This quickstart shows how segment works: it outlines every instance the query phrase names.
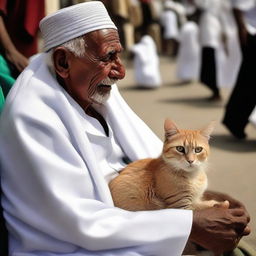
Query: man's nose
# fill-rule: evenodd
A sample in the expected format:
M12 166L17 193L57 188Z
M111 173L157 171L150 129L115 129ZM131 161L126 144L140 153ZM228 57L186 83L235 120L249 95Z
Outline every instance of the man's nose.
M122 79L125 77L125 68L120 59L121 58L117 58L113 64L110 71L109 76L110 78L117 79L121 80Z

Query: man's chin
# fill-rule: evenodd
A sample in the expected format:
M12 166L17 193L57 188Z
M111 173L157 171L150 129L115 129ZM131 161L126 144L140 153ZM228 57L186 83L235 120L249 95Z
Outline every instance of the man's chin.
M106 92L103 94L101 94L97 93L91 97L91 99L93 102L93 103L101 105L101 104L105 104L109 98L110 96L110 89L106 94Z

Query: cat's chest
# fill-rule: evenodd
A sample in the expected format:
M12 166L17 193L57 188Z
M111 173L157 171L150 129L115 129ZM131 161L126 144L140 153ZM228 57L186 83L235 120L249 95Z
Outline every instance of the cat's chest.
M206 190L208 186L208 182L206 174L203 172L202 172L197 175L197 176L192 178L189 182L190 187L192 191L196 194L200 194L204 192Z

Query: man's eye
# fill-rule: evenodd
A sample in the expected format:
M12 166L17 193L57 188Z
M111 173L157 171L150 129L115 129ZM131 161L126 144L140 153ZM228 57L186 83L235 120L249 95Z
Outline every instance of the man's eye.
M107 56L101 59L101 61L106 62L110 61L111 57L110 55Z
M196 147L195 149L195 153L199 153L204 149L201 147Z
M185 153L185 148L182 146L177 146L176 149L178 152Z
M102 60L100 61L107 62L111 60L115 57L115 53L116 52L112 51L111 52L107 54L107 55L100 59Z

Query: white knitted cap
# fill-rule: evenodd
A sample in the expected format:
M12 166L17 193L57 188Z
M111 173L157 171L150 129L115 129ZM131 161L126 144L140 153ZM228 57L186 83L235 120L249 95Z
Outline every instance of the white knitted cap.
M58 11L43 18L40 22L40 28L44 42L44 50L47 51L70 40L96 30L110 28L117 29L117 28L111 19L103 3L98 1L92 1L73 5L69 7L61 9Z

